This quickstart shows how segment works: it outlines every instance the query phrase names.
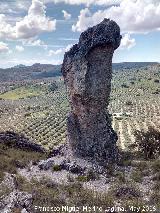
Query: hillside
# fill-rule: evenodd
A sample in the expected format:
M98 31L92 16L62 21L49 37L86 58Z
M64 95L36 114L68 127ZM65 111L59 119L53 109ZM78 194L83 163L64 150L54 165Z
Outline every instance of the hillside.
M14 67L5 69L0 69L0 73L1 79L0 77L0 82L9 82L16 81L33 80L52 77L61 76L61 65L57 65L45 64L36 63L31 66L18 65ZM124 62L122 63L113 63L113 70L117 70L122 71L125 69L137 69L148 66L153 65L158 63L154 62Z
M117 70L130 69L137 69L148 66L156 65L159 63L155 62L124 62L120 63L113 63L113 70Z
M1 79L0 77L0 82L7 82L16 81L33 80L40 79L48 77L53 77L61 75L60 72L61 66L59 65L41 64L37 63L30 66L25 66L23 65L17 66L10 68L4 69L0 69L0 73Z
M42 144L47 149L51 149L56 144L65 140L66 120L66 115L69 110L68 102L64 84L61 76L53 78L47 78L38 80L19 82L9 82L0 84L0 115L2 123L0 127L0 131L12 130L16 132L25 134L25 136L35 143ZM132 68L132 69L117 70L113 75L112 86L112 90L109 110L113 117L113 127L119 135L118 143L123 148L127 148L129 144L134 142L134 130L145 129L150 125L157 126L160 121L159 107L160 105L159 100L160 86L159 82L160 76L160 71L159 66L156 65L137 69ZM7 122L9 118L12 122Z

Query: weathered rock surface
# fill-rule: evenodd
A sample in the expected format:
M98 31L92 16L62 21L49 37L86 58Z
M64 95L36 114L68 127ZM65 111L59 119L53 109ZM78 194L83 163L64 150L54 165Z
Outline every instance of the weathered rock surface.
M48 160L44 160L40 161L40 163L38 165L39 168L44 170L48 170L48 169L52 168L52 167L54 164L54 160L50 159L46 159Z
M32 202L32 195L27 193L28 192L21 192L17 190L15 190L8 195L10 196L5 197L0 203L0 207L1 213L12 213L12 209L16 207L17 208L23 208L23 212L25 211L27 212L26 208L31 208Z
M117 136L111 126L111 120L107 109L111 89L112 67L112 57L115 49L119 47L121 39L120 30L119 26L115 22L105 18L104 21L82 33L79 40L79 43L72 47L69 52L65 53L64 59L62 67L62 71L69 96L71 111L67 119L68 143L71 147L74 154L81 157L89 157L97 161L106 163L114 160L117 154L116 147Z
M27 212L27 210L25 209L31 208L32 202L32 194L30 194L26 192L22 192L17 189L17 186L16 175L11 175L13 174L6 173L4 180L0 183L0 190L1 194L4 194L0 198L0 212L3 213L12 213L13 208L23 208L23 212ZM5 190L5 193L4 192Z

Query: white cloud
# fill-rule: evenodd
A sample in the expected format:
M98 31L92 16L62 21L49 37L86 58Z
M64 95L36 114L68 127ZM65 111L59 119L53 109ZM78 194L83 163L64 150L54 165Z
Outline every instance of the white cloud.
M24 40L22 42L24 46L34 46L37 47L35 46L39 47L37 46L41 47L41 46L45 48L48 46L41 40L36 38L30 38L32 39Z
M81 32L85 30L90 26L94 25L95 20L94 19L91 13L88 8L84 8L86 9L82 9L80 12L80 15L78 17L78 23L77 21L76 25L72 25L72 31L75 31L73 32L77 31Z
M1 22L0 27L0 38L13 38L15 35L15 27L13 27L9 24L7 23L6 16L4 14L0 14L0 24Z
M19 52L23 52L24 51L24 47L17 45L16 45L15 49Z
M136 42L134 38L131 38L130 34L125 34L122 39L121 42L121 43L120 47L123 49L127 48L128 49L129 49L135 46L136 44Z
M28 14L21 20L16 22L15 26L13 26L6 21L6 17L4 14L0 14L0 24L1 22L0 29L0 37L12 39L28 39L36 36L44 32L50 32L55 30L56 28L56 20L52 20L48 17L46 15L46 8L44 4L39 0L32 0L32 3L30 7L29 6Z
M66 46L65 51L66 52L70 50L70 49L73 45L74 44L70 44Z
M48 56L58 55L63 54L68 51L69 51L69 50L73 45L74 44L70 44L68 45L64 48L62 48L55 50L49 50Z
M44 42L39 39L36 40L30 43L32 47L33 46L44 46L45 45Z
M5 42L0 42L0 53L9 53L9 49L8 44L4 43Z
M1 0L0 5L0 13L11 14L18 14L23 12L27 10L28 10L30 3L30 1L22 0L11 1Z
M22 40L22 44L25 46L32 47L41 47L45 49L45 50L49 48L49 47L52 48L61 48L65 47L63 45L53 44L47 44L43 41L42 40L37 38L38 37L33 37L35 38L31 38L26 40Z
M54 2L55 3L63 3L73 5L79 5L83 4L87 6L94 5L101 5L99 6L106 5L117 4L121 2L121 0L43 0L44 3Z
M102 10L100 10L92 14L91 13L88 8L81 10L76 24L72 26L72 30L81 32L81 31L85 30L89 27L95 25L101 21L105 18L109 18L116 21L120 26L122 31L122 32L139 33L146 33L160 29L160 2L159 2L155 0L131 0L126 2L126 0L122 0L119 6L112 6L106 9Z
M65 20L69 20L71 17L71 13L70 15L67 11L63 10L62 11L62 12L64 16Z
M30 2L32 1L20 0L16 0L15 5L15 6L14 10L18 8L18 9L22 11L23 10L28 10L28 9L30 5ZM14 1L13 0L13 2L14 2Z
M57 50L53 51L55 50L49 50L48 56L58 55L63 53L63 49L59 49Z
M29 9L28 11L28 15L24 17L25 18L21 21L16 23L16 34L18 38L20 38L27 39L35 36L43 32L50 32L56 29L56 20L50 20L50 18L46 17L45 5L39 0L32 0L32 4Z

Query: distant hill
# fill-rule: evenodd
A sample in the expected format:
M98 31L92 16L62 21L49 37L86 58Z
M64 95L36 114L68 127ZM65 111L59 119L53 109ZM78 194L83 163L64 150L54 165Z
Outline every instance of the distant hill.
M134 69L132 68L136 69L148 66L151 66L159 63L155 62L123 62L121 63L113 63L113 70L117 70L128 69Z
M0 69L0 82L13 81L18 81L29 80L33 79L33 80L45 78L50 77L60 76L61 74L61 65L57 65L45 64L36 63L31 66L18 65L14 67L5 69Z
M25 65L21 64L15 66L12 68L20 68L27 67Z
M45 64L36 63L31 66L26 66L21 64L11 68L4 69L0 69L0 82L16 81L33 80L51 77L60 76L61 76L61 65L57 65ZM157 64L159 63L153 62L124 62L122 63L113 63L113 70L117 70L130 69L134 68L137 69L139 68Z

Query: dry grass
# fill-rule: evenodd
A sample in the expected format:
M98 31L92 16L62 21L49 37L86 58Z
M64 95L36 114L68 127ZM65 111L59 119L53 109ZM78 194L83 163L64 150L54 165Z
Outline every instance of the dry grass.
M28 166L31 161L34 163L38 162L41 159L47 158L45 154L31 151L26 151L12 147L6 146L8 145L0 144L0 180L2 180L4 176L4 172L7 172L15 174L17 173L17 168L23 168L27 166Z

